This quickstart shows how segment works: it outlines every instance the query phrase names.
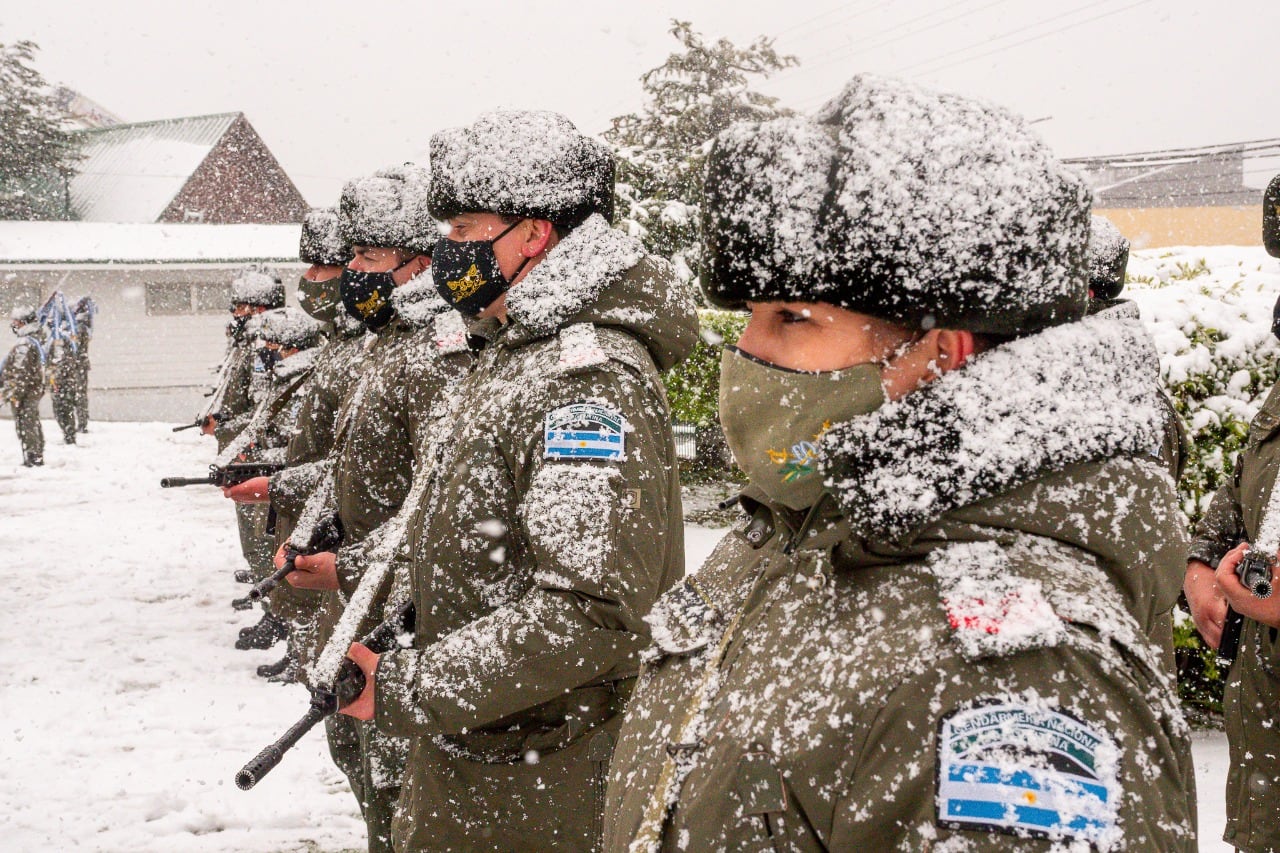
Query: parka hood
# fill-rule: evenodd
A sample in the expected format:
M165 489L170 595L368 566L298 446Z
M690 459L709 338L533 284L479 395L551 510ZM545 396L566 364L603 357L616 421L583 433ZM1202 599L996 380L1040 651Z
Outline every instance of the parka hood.
M508 342L518 343L550 335L572 323L590 323L604 327L614 327L633 335L647 347L659 369L664 371L683 360L694 348L698 334L698 320L692 297L677 278L670 263L646 254L639 240L612 227L597 213L571 232L548 253L547 257L507 293L508 319L517 326L506 333Z

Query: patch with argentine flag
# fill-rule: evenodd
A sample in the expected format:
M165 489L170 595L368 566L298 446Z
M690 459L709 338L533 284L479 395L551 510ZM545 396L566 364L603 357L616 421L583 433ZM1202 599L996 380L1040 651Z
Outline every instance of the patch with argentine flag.
M1033 700L1021 704L1006 696L953 712L942 719L939 726L936 789L937 824L950 829L992 831L1065 840L1081 840L1101 850L1113 849L1120 839L1117 816L1120 787L1118 779L1118 748L1107 734L1067 714Z
M586 402L577 402L554 409L545 416L544 429L544 459L594 459L610 461L622 461L625 457L625 433L627 429L627 420L618 410L604 405Z

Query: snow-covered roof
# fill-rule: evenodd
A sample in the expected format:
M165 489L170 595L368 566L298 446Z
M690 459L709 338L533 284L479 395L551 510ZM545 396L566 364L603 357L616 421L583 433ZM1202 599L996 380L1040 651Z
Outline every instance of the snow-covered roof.
M229 113L119 125L76 133L84 158L77 165L77 174L71 179L69 188L72 208L81 220L101 222L155 222L182 189L218 141L241 114Z
M270 262L297 261L300 230L299 224L238 224L49 222L0 221L0 264L200 263L265 261Z

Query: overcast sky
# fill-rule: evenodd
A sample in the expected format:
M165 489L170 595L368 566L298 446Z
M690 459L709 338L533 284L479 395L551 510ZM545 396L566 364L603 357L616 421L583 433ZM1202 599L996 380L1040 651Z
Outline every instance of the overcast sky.
M536 2L387 0L199 0L85 2L81 0L3 1L0 41L35 40L41 47L36 64L49 80L72 87L129 121L243 110L312 204L333 204L344 179L420 155L434 129L468 122L479 112L499 107L548 108L568 114L584 131L599 132L613 116L640 107L639 76L676 48L667 31L672 16L691 21L704 34L744 43L764 34L802 63L761 87L796 109L811 111L857 71L874 71L993 100L1040 121L1036 127L1062 157L1280 137L1279 2L1275 0L816 0L540 0Z

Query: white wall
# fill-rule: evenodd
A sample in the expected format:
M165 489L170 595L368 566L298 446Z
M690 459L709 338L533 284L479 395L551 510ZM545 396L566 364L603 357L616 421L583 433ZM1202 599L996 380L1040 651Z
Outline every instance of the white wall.
M202 395L215 380L226 347L225 326L230 314L221 309L213 313L147 314L146 283L185 282L215 285L228 284L243 264L210 264L206 265L106 266L64 268L45 266L0 265L0 280L38 285L42 299L58 288L71 301L90 294L99 306L90 353L90 420L169 421L176 425L193 419L204 403ZM293 293L304 264L275 264L288 288L289 304L294 304ZM42 403L42 413L52 417L48 395ZM12 417L7 406L1 416Z

